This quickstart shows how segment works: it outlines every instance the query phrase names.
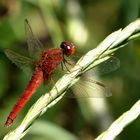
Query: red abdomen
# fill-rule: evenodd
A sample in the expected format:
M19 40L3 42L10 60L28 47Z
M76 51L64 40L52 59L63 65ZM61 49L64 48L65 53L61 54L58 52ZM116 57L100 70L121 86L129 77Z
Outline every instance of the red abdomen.
M34 93L43 80L43 73L41 69L37 67L36 69L35 67L35 71L31 79L26 88L22 94L17 101L9 115L9 116L5 124L5 126L9 126L11 124L18 114L22 109L26 103Z
M26 103L31 97L35 92L39 85L40 85L44 78L49 81L49 79L52 73L56 68L63 60L64 59L63 52L61 49L50 49L43 52L41 57L39 61L37 62L36 66L35 71L29 83L24 91L17 101L9 115L9 116L5 124L5 126L9 126L11 124L18 114L22 109Z

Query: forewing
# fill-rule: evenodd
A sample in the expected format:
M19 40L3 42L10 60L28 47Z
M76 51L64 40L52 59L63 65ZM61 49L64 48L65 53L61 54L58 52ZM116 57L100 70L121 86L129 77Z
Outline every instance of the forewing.
M26 72L27 75L30 75L32 72L33 62L34 64L33 60L27 57L21 55L9 49L5 49L5 53L8 58L15 64L25 72Z
M32 57L36 59L38 57L38 53L39 53L43 50L43 46L39 40L35 37L33 33L30 25L27 19L25 21L25 31L27 39L28 48L30 57Z
M103 62L93 69L94 72L99 75L103 75L114 71L118 69L120 66L120 60L117 58L113 56L111 57L109 58L111 59L106 60L108 61Z
M95 67L89 70L90 72L90 70L94 72L95 74L102 75L107 74L116 70L120 67L120 60L114 56L109 56L111 57L107 60L101 63ZM69 58L66 60L72 64L71 66L75 65L73 64L75 63L71 60L69 60ZM76 56L73 56L73 58L76 58Z

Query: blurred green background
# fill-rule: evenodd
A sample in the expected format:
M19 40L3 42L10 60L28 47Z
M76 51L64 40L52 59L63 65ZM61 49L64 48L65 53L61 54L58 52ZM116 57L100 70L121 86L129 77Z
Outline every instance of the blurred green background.
M14 122L9 128L5 128L4 124L12 107L26 86L30 78L20 69L15 66L5 55L3 51L4 48L10 48L27 55L27 47L24 26L24 21L26 17L28 19L35 35L40 39L44 46L49 47L58 47L62 40L68 40L72 42L76 45L76 54L83 54L97 46L105 37L114 31L124 27L139 17L140 13L140 0L61 0L23 0L19 1L13 0L0 0L0 119L0 138L2 139L5 134L18 126L32 104L44 93L49 90L42 85L41 86ZM64 98L59 102L40 118L36 121L27 135L22 139L39 140L74 140L78 139L83 140L91 140L98 136L102 132L108 128L110 124L124 112L128 110L140 97L140 38L139 38L117 52L115 55L121 61L121 66L118 70L104 76L104 82L108 84L113 95L109 98L70 99ZM128 126L124 130L116 139L125 140L140 139L140 117ZM53 77L58 78L59 74L55 73Z

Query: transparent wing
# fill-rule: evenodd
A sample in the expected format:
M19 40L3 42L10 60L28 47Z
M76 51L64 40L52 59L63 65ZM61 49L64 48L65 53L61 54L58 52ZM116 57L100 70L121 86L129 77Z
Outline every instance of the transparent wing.
M113 56L111 57L109 58L111 59L106 60L108 61L103 62L93 69L92 68L93 72L94 72L99 75L103 75L114 71L118 69L120 66L120 60L117 58Z
M95 73L99 75L102 75L107 74L116 70L120 67L120 60L114 56L110 56L110 58L109 59L105 61L93 68L88 71L93 71ZM72 65L70 66L74 65L74 60L73 62L71 58L67 58L67 61L71 63ZM71 56L75 59L76 59L77 56Z
M110 97L112 95L108 87L107 87L103 84L97 81L96 81L89 79L84 79L82 78L77 84L72 87L72 91L74 92L66 93L66 95L64 96L71 98L92 98L90 97L95 98L93 97L98 98Z
M43 50L43 46L39 40L35 37L33 33L30 25L27 19L25 19L25 31L27 39L28 48L30 57L35 58L36 59L38 55L38 53L39 53Z
M103 84L103 83L96 81L92 79L87 79L87 78L85 79L81 78L81 79L74 87L73 85L74 92L71 92L65 95L66 97L75 98L83 98L94 97L99 98L108 97L112 95L108 87ZM93 74L94 76L94 74L103 75L109 73L116 70L120 67L120 60L117 58L112 56L111 58L104 62L99 65L93 69L92 68Z
M4 51L7 57L15 64L25 72L26 72L27 75L30 75L32 72L33 64L35 62L31 59L27 57L21 55L9 49L5 49L5 51Z

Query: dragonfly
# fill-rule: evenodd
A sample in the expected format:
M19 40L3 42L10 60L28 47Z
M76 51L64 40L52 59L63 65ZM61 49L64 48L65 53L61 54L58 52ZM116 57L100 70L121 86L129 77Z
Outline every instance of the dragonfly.
M60 46L62 48L53 48L45 50L42 51L42 49L42 45L39 40L35 37L33 33L30 25L27 19L25 21L25 29L27 37L27 42L29 49L30 55L34 55L35 52L41 51L41 56L40 58L35 64L34 72L27 86L15 104L12 110L9 115L7 120L5 124L5 126L9 126L11 124L18 114L22 109L27 102L35 92L36 90L45 78L48 82L51 80L51 76L54 71L59 64L62 63L67 63L67 61L65 58L65 56L70 56L74 54L75 48L74 44L67 41L62 42ZM6 49L5 52L6 56L10 59L17 65L24 69L25 65L27 65L30 63L30 59L29 59L14 52L12 50ZM26 61L21 61L24 60Z
M34 57L34 60L30 58L23 56L9 49L5 49L5 53L8 58L25 72L30 73L31 69L30 65L34 65L34 71L32 75L30 80L25 89L13 107L12 110L9 115L5 124L6 128L7 127L12 124L12 123L25 105L36 91L39 86L44 80L48 83L51 81L51 77L53 73L59 64L61 64L65 66L68 71L68 69L65 64L70 64L67 60L66 58L69 57L73 56L75 51L75 46L72 42L64 41L60 44L60 48L52 48L48 49L44 48L40 41L36 38L32 31L31 27L27 19L25 21L25 31L27 39L28 48L30 57ZM113 71L119 67L119 61L116 57L110 60L103 63L102 73ZM90 83L92 84L88 84L93 87L93 83L105 90L105 86L102 83L93 81L86 81L86 83ZM88 95L84 94L80 94L77 96L82 97L88 97ZM71 94L70 96L67 97L77 97ZM104 94L104 96L108 96L108 94Z

